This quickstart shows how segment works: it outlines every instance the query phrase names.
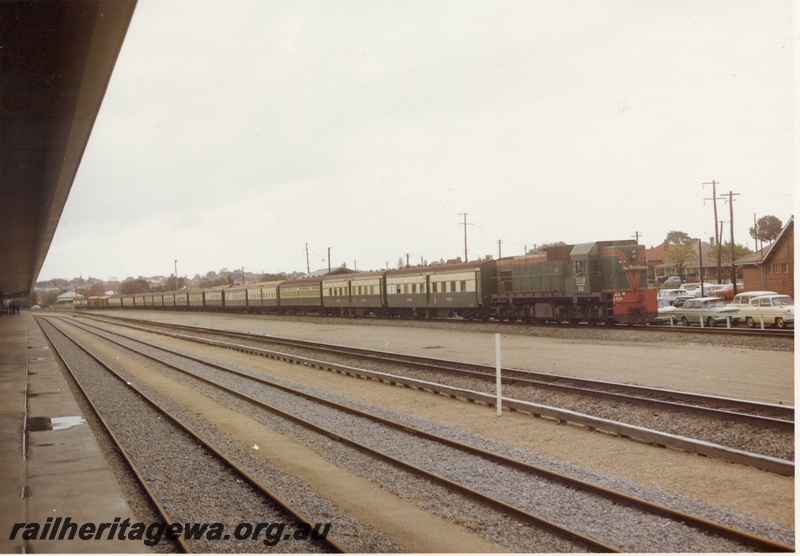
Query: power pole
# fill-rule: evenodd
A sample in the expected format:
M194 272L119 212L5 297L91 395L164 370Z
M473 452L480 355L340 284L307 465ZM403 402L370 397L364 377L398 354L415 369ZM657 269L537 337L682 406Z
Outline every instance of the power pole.
M502 239L498 240L498 259L501 259L502 257Z
M733 196L738 196L740 193L733 193L731 190L728 195L728 200L730 212L731 254L731 278L733 286L733 292L735 296L737 293L737 282L734 262L735 260L734 228L733 203Z
M639 242L640 232L636 231L635 230L635 235L631 237L635 238L636 243L639 244Z
M712 182L706 182L702 184L705 185L712 184L712 199L707 198L703 200L713 200L714 202L715 237L715 240L718 246L717 269L717 281L721 280L721 232L719 228L716 203L717 199L716 192L716 188L717 182L713 179Z
M306 241L305 246L305 251L307 266L307 274L310 275L310 268L309 257L308 244Z
M468 262L467 238L467 226L472 224L467 224L467 217L468 213L458 213L464 217L463 227L464 225L464 262Z
M331 271L331 258L330 254L331 248L329 247L327 248L328 260L328 273L332 272Z

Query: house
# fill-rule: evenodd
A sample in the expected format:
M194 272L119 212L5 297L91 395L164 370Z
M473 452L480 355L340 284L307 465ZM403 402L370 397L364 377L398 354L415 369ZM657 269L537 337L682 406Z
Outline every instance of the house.
M753 254L737 259L734 263L738 269L741 269L745 291L767 290L792 296L794 295L794 253L793 216L791 216L778 235L774 242Z
M84 296L72 291L68 291L58 296L58 297L53 306L54 309L69 309L72 305L73 302L79 299L84 299Z
M713 237L710 243L696 239L692 239L692 247L695 253L694 257L685 263L681 278L688 282L700 282L700 250L702 245L702 264L704 281L717 282L719 276L716 258L711 256L711 251L714 245ZM651 270L650 278L661 284L668 276L678 275L675 265L668 260L667 253L670 244L665 243L646 249L645 253ZM723 269L723 278L727 269Z

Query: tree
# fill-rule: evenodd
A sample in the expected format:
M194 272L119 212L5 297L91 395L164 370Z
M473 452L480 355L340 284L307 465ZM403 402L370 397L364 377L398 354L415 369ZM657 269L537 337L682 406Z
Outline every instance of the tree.
M540 245L534 244L534 246L528 250L526 254L532 254L536 253L543 252L547 249L553 247L566 246L567 244L561 240L557 242L545 243Z
M782 221L776 217L771 215L767 215L757 220L756 226L749 228L750 236L754 239L763 243L765 242L769 243L777 238L783 226Z
M726 241L722 246L722 267L728 267L728 276L733 284L736 280L734 276L736 274L736 270L733 265L733 261L734 261L752 253L752 251L743 245L735 244L733 251L733 260L731 260L731 241ZM720 248L719 244L711 248L711 257L716 258ZM722 268L720 268L720 278L722 278Z
M725 242L722 246L721 257L723 267L732 265L731 256L731 246L730 242ZM735 244L734 253L735 260L752 253L752 251L748 248L739 244ZM716 245L711 248L709 255L709 259L716 260L720 249L720 245Z
M48 290L41 296L42 306L49 307L56 303L57 299L60 294L59 290Z
M146 292L150 290L149 283L143 278L134 279L129 277L120 284L120 294L133 294Z
M692 245L692 241L691 237L687 234L683 232L679 231L670 231L667 235L663 245L675 245L690 246Z
M675 267L678 276L684 279L684 273L687 263L694 260L697 256L691 244L673 244L668 247L665 252L665 257L666 261Z

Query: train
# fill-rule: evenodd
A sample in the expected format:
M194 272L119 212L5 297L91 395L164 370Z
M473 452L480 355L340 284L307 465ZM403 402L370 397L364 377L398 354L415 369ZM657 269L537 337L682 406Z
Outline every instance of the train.
M658 315L656 290L648 287L645 248L631 239L554 246L521 256L471 262L454 262L412 266L392 270L359 272L342 269L320 276L199 289L90 297L77 302L78 309L142 309L220 311L250 313L307 314L365 317L445 318L458 317L474 320L606 324L638 324L654 322Z

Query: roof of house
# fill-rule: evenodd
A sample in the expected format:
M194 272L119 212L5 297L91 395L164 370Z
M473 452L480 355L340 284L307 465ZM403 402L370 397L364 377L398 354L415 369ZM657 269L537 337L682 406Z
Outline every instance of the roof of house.
M783 227L776 238L773 242L752 254L740 258L733 262L736 265L742 266L753 265L758 266L768 261L779 244L786 238L793 234L793 214Z

